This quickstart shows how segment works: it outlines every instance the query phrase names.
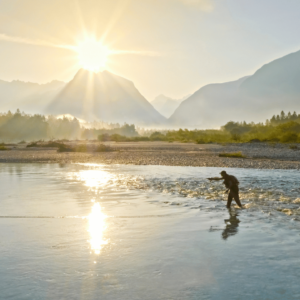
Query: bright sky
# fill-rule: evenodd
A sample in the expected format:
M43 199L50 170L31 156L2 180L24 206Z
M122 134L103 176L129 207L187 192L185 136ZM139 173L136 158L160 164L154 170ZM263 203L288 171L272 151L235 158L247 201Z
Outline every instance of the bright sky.
M193 92L207 83L230 81L251 74L263 64L289 53L300 50L300 0L294 0L108 0L0 0L0 79L9 81L17 79L24 81L44 83L56 79L68 82L82 65L78 58L78 52L74 51L87 40L102 41L100 46L102 53L109 49L112 55L100 59L103 68L133 81L142 94L149 100L162 93L170 97L179 98Z

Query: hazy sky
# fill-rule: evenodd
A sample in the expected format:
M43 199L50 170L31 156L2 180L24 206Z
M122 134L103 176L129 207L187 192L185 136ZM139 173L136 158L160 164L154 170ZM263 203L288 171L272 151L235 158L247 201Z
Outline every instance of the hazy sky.
M300 50L300 0L112 0L0 0L0 79L10 81L15 79L43 83L56 79L66 81L70 80L79 68L77 54L70 50L58 47L64 45L75 46L87 36L94 36L98 39L102 38L105 45L112 49L125 51L125 53L110 56L106 69L133 81L142 94L149 100L161 93L175 98L179 98L193 92L205 84L233 80L251 74L263 64L289 53Z

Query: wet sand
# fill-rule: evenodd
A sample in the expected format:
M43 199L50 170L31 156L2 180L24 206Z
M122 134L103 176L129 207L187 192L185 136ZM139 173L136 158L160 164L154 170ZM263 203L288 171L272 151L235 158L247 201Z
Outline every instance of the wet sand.
M9 145L10 151L0 151L0 162L13 163L58 163L62 164L69 163L93 163L116 164L149 165L182 166L205 167L236 168L277 169L300 169L300 151L290 149L289 145L283 144L272 145L265 143L259 143L229 144L225 145L215 144L209 144L201 145L190 143L145 142L129 142L125 143L107 142L103 143L112 147L117 151L111 152L94 153L93 150L100 142L86 142L89 148L91 152L83 153L58 153L56 148L26 148L26 145ZM239 152L240 150L247 158L226 158L217 156L221 153L226 152ZM69 146L85 142L69 142Z

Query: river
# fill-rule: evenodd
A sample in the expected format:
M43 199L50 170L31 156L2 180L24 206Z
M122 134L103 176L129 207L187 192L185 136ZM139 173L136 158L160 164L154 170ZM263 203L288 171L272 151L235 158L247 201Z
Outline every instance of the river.
M300 235L300 173L294 170L225 169L228 173L236 176L240 180L241 201L248 208L241 210L233 207L229 212L226 208L226 196L221 182L210 182L205 178L218 176L219 168L113 165L83 164L0 164L1 191L0 196L0 299L7 299L196 299L244 299L300 299L299 275L300 271L300 253L299 249Z

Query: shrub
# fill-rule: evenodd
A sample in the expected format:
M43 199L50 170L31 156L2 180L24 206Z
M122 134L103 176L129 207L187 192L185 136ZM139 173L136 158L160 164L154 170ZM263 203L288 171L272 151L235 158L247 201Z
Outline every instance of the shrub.
M241 135L236 133L233 133L231 136L232 140L238 142L241 140Z
M199 139L195 141L197 142L195 143L200 144L206 144L206 143L203 139Z
M291 142L289 143L297 142L298 136L296 133L289 132L285 134L281 137L280 141L283 143L287 143Z
M295 145L291 145L290 144L289 149L295 150L298 150L298 147Z
M38 142L33 142L29 144L25 147L38 147L40 146L36 143Z
M80 144L78 145L73 148L74 153L75 152L87 152L87 148L86 144Z
M54 148L59 147L64 144L56 142L47 142L49 143L39 145L39 147L46 147L44 148L48 147L50 148L52 147L56 147Z
M247 157L243 155L242 152L237 152L233 153L221 153L220 152L219 157L223 157L236 158L245 158Z
M64 144L59 144L58 149L57 151L60 152L87 152L88 150L86 144L81 144L74 147L71 147Z
M109 146L103 145L105 144L101 144L96 148L96 152L110 152L115 150Z
M57 152L74 152L74 149L72 147L68 147L68 146L64 144L60 144L58 147L58 148Z
M145 136L140 136L142 137L134 137L130 140L134 141L138 141L136 142L141 141L150 141L149 137Z
M155 132L150 135L150 140L155 141L162 141L166 140L166 136L160 132Z
M261 140L256 138L257 139L252 139L248 141L251 143L257 143L261 142Z
M37 142L33 142L29 144L25 147L43 147L48 148L49 146L49 148L53 147L58 148L63 145L64 146L65 146L64 144L57 142L40 143Z
M109 139L109 140L117 142L125 142L130 141L130 138L129 138L125 136L123 136L119 134L114 134L110 136Z
M3 145L0 145L0 151L4 151L9 150L8 148Z
M101 134L98 136L98 140L101 141L110 141L110 136L109 135L105 133L106 134Z

